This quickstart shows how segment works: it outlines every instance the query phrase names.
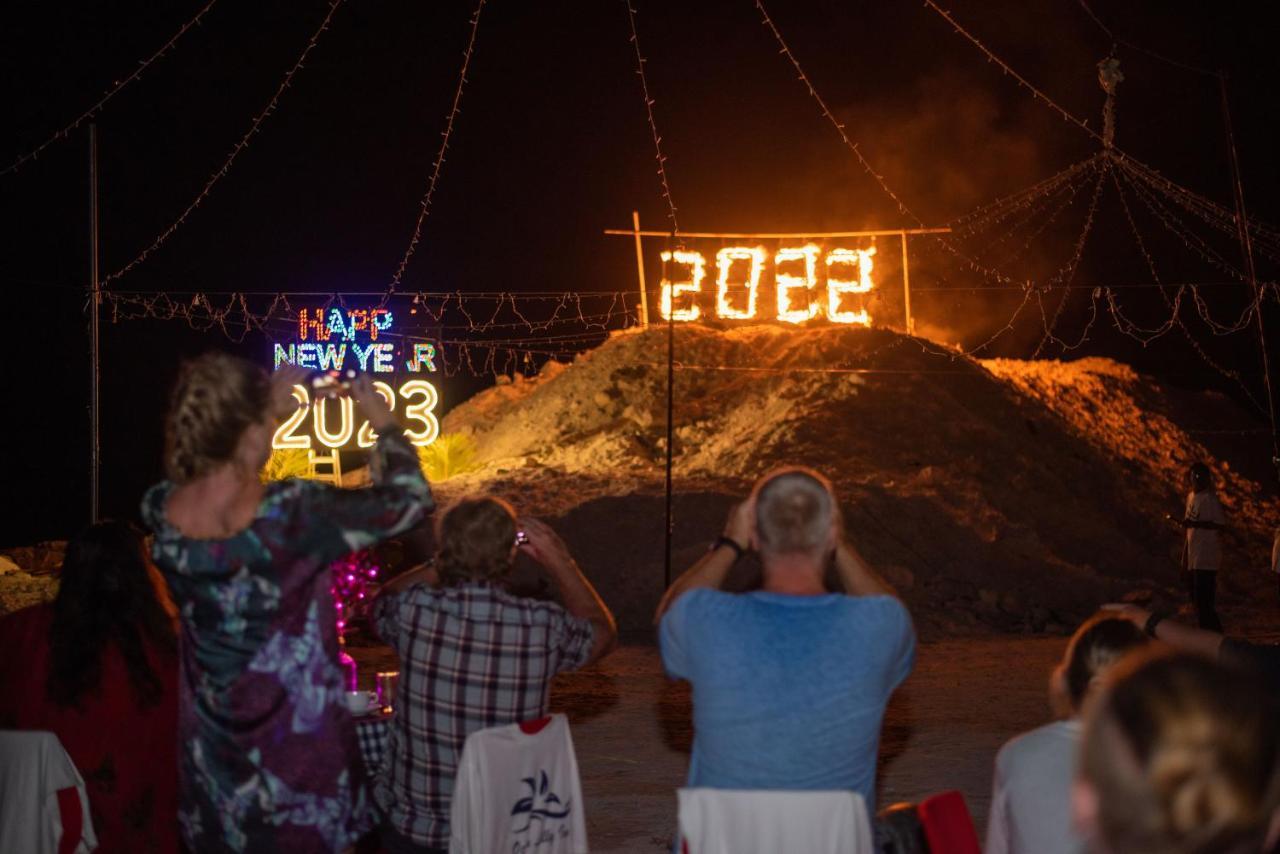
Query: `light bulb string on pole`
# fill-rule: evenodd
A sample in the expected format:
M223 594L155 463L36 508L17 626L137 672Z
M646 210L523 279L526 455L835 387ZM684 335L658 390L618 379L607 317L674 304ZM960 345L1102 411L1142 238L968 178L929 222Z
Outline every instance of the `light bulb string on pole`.
M132 72L113 84L102 97L68 124L56 131L41 143L17 158L7 167L0 171L0 178L16 171L26 163L36 159L50 146L59 140L67 138L85 122L94 117L118 93L141 77L146 70L158 60L169 52L188 31L200 23L202 19L218 1L210 0L155 52L140 62Z

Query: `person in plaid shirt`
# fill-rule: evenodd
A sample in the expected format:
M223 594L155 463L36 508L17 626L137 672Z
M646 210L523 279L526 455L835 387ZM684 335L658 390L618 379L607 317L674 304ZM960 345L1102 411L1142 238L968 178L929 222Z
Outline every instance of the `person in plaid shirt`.
M477 730L537 718L547 713L550 680L555 674L589 665L613 649L617 632L613 616L575 563L562 539L548 526L534 519L517 520L511 506L497 498L461 500L437 521L438 551L434 565L408 572L387 585L373 604L372 619L377 633L400 655L401 676L386 758L374 782L374 796L386 819L382 832L383 847L388 853L447 851L451 797L458 763L466 736ZM514 596L505 587L518 549L540 563L557 589L564 605Z

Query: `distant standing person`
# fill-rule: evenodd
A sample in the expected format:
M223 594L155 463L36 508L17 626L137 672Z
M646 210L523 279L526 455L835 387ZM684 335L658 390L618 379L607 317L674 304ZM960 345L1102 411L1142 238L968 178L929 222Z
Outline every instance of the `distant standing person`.
M1221 532L1225 526L1224 512L1214 489L1213 477L1207 465L1196 461L1188 470L1189 491L1182 525L1185 530L1183 557L1189 595L1196 610L1199 628L1222 632L1222 625L1215 608L1217 578L1221 563Z
M673 583L659 607L661 653L667 674L692 683L695 734L687 786L727 789L844 790L860 793L870 813L874 813L875 770L883 715L891 694L913 668L916 636L907 609L846 538L836 497L827 478L807 468L784 468L759 480L750 498L732 511L725 529L710 551ZM764 569L763 590L732 594L721 589L735 561L749 548L759 551ZM833 561L845 592L831 593L824 586L824 572Z

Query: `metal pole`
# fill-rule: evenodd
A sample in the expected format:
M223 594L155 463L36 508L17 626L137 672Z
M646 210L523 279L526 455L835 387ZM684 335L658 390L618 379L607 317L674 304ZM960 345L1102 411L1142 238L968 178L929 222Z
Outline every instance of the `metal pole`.
M904 311L906 332L910 335L914 335L914 323L911 308L907 238L907 232L900 232L902 255L902 271L904 294Z
M668 313L667 324L667 381L666 426L665 493L665 538L664 561L664 589L670 587L672 576L673 520L673 458L674 426L673 422L674 380L674 311Z
M1225 73L1219 72L1219 78L1223 112L1233 184L1233 194L1236 210L1236 224L1247 273L1255 298L1255 310L1264 374L1264 379L1273 444L1273 465L1280 477L1280 437L1277 433L1277 418L1269 365L1269 354L1266 340L1263 303L1257 280L1241 177L1231 121Z
M98 173L96 125L91 123L89 127L90 227L90 270L89 293L90 327L90 450L91 456L90 521L96 523L100 517L99 507L100 495L100 338L99 331L101 295L99 274Z
M643 251L639 217L638 211L633 211L633 219L635 246L640 297L640 324L642 328L647 328L649 324L647 297L647 290L645 277Z

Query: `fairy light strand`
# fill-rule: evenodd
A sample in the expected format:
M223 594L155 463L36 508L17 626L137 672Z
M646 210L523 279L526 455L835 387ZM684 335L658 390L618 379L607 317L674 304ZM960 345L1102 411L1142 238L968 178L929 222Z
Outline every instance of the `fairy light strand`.
M104 286L126 274L142 263L184 224L192 212L203 203L217 183L226 175L241 152L246 148L265 120L274 113L283 94L290 86L295 76L302 68L307 58L318 43L323 33L328 29L333 17L344 0L330 0L327 12L318 28L313 32L303 50L286 74L266 105L253 119L247 131L234 146L221 165L211 176L200 191L176 219L130 262L103 278L102 282Z
M66 138L88 120L97 115L114 96L138 79L156 62L169 52L189 30L201 23L201 19L211 10L218 0L210 0L156 51L144 60L140 61L131 73L115 83L102 97L72 121L52 134L43 142L19 157L0 172L1 177L17 171L25 164L36 159L50 146L62 139Z
M662 138L658 130L653 108L656 102L651 95L645 71L646 60L642 53L638 37L635 8L631 0L622 0L627 10L630 30L630 41L634 49L636 60L636 72L641 84L641 90L645 105L647 119L653 142L662 195L667 205L672 235L679 241L679 225L677 215L677 208L674 202L666 169L667 158L664 154L661 146Z
M387 294L394 294L400 285L409 263L421 240L423 227L430 214L435 192L438 184L449 143L460 108L470 63L473 55L480 19L486 0L479 0L470 21L470 31L450 110L446 118L445 126L425 192L419 203L419 212L407 247L388 285Z

